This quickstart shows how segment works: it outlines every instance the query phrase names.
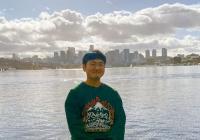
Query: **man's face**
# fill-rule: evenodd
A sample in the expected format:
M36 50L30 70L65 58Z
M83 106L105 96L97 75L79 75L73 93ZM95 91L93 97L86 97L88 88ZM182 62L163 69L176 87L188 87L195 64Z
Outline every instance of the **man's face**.
M88 61L86 64L83 64L83 69L86 73L87 74L87 78L95 80L100 80L100 79L103 75L105 71L105 66L104 62L100 59L96 59Z

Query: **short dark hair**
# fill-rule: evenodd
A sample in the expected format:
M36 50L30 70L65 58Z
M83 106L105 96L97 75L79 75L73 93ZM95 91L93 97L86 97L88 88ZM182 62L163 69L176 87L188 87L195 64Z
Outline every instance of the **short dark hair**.
M106 57L101 51L97 50L92 50L94 51L90 51L86 53L83 57L82 62L82 64L88 64L86 63L90 60L99 59L103 61L105 65L106 63Z

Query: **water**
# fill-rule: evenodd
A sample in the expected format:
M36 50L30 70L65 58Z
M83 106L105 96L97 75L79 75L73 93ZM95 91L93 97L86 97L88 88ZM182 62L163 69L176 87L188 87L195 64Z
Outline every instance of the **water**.
M122 98L127 118L125 140L175 140L180 139L187 140L189 139L194 140L200 138L200 115L200 93L199 95L200 87L200 66L166 66L162 67L148 67L126 68L116 68L106 69L106 72L103 81L118 90ZM70 136L65 118L64 103L69 89L85 79L85 76L81 69L75 69L73 70L47 70L25 71L21 70L17 71L8 71L0 73L0 139L13 140L69 140Z

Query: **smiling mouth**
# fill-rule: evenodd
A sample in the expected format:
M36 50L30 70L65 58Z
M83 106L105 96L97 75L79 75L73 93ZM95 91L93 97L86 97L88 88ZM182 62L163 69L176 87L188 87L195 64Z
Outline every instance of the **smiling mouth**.
M101 73L93 73L94 76L99 77L100 77Z

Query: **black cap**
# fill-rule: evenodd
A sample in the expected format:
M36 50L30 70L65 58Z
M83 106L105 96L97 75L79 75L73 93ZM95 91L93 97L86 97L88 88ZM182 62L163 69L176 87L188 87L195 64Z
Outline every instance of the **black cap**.
M99 59L103 61L105 65L106 63L106 57L102 52L98 50L94 50L94 51L87 52L83 57L82 62L82 64L86 64L89 60Z

